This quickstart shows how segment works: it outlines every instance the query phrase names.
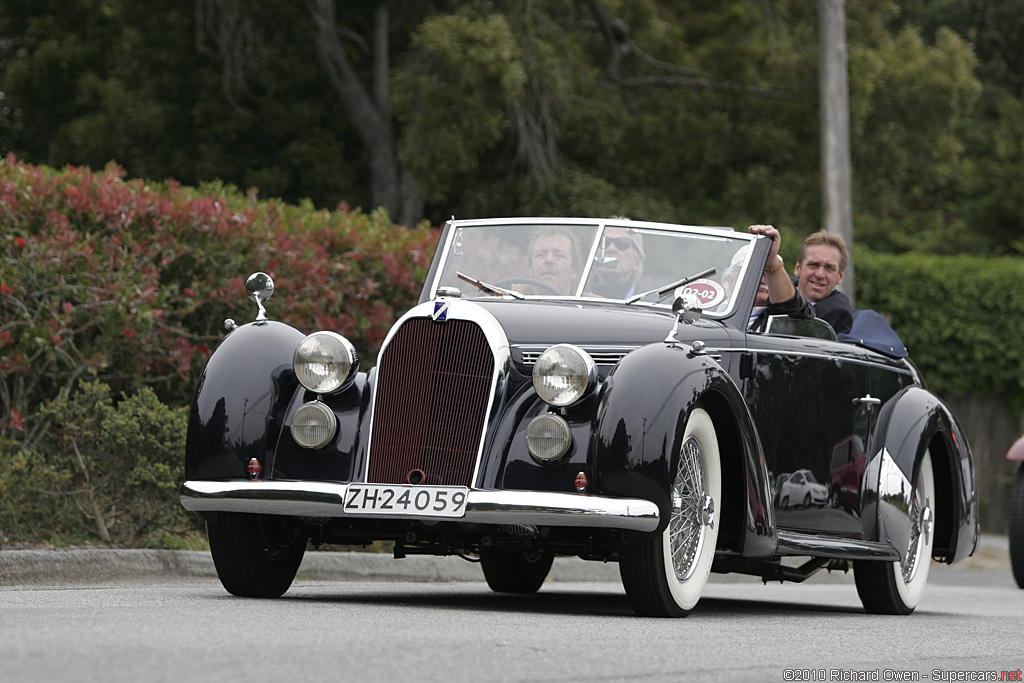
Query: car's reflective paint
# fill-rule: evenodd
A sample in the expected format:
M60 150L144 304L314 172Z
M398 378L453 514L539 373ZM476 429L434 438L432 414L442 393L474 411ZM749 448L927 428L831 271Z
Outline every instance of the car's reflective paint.
M214 521L218 511L293 514L305 533L327 541L394 538L450 554L460 543L485 548L495 533L486 526L506 520L526 538L556 552L614 561L624 545L649 543L660 536L671 514L669 495L687 421L693 410L708 414L715 427L721 459L722 495L713 518L718 525L716 571L746 571L778 578L796 576L778 568L779 556L808 555L823 559L891 560L902 556L910 528L908 502L917 468L927 448L935 474L934 558L954 563L974 552L980 532L971 450L954 416L940 400L925 390L913 364L850 343L745 331L757 286L758 270L735 286L727 312L680 324L668 306L587 298L502 298L448 291L437 304L430 298L440 276L436 259L418 305L393 327L372 370L359 372L353 385L337 394L318 397L299 385L291 369L292 353L305 334L283 323L261 320L230 332L208 362L193 400L186 452L185 505ZM421 524L413 515L360 526L360 515L343 514L330 500L350 483L367 482L380 373L389 373L386 352L403 323L446 325L458 318L481 326L495 359L483 432L470 481L474 525ZM533 361L546 347L569 341L599 359L596 385L583 401L563 409L553 409L539 398L532 385ZM529 454L524 433L532 417L554 411L569 425L573 445L559 461L543 464ZM297 408L309 401L322 400L338 418L337 436L322 449L303 449L292 439L288 426ZM802 498L783 506L779 493L794 472L803 472L819 482L807 506ZM752 240L746 258L762 265L767 257L767 240ZM263 484L250 486L246 466L253 457L261 463ZM573 519L573 495L587 495L588 517ZM565 531L574 525L592 529L585 537ZM547 538L543 524L567 527ZM439 244L450 244L452 225L448 225ZM658 521L654 526L649 503L657 505Z

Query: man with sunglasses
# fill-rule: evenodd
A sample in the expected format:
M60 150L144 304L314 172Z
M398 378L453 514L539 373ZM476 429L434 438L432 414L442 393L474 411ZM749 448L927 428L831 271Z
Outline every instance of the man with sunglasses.
M593 293L607 298L624 299L636 293L636 283L642 271L644 256L642 235L631 230L618 226L607 226L605 230L595 264L593 279Z

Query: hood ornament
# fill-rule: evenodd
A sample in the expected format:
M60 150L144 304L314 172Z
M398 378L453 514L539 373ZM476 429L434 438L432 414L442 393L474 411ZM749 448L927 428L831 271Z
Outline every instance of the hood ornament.
M702 309L698 299L693 293L684 293L676 298L673 303L672 310L675 316L675 321L672 330L663 342L672 346L676 346L680 344L677 335L680 322L687 324L691 324L702 317Z
M274 284L272 278L264 272L256 272L249 276L246 282L246 292L248 297L257 304L259 310L255 321L263 321L267 320L266 311L264 304L273 294L274 290Z

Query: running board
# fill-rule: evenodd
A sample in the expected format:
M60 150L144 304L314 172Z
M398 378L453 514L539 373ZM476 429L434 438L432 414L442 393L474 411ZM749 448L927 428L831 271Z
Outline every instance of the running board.
M900 561L899 553L892 547L883 543L806 534L779 530L778 535L778 544L777 553L781 555L803 555L838 559Z

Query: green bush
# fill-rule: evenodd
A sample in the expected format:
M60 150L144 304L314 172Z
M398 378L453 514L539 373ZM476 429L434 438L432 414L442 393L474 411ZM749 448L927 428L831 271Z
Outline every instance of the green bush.
M909 253L896 255L856 250L857 308L873 308L889 316L930 388L939 395L995 395L1003 399L1018 413L1024 408L1024 260L1015 257L935 256Z
M58 471L49 466L44 455L38 452L24 450L6 454L0 461L0 543L31 542L42 542L59 544L79 542L85 540L81 534L79 522L71 499L57 492L72 489L70 473Z
M10 156L0 162L0 448L36 449L47 436L41 410L49 402L67 396L83 378L101 380L118 392L132 393L147 385L168 405L187 404L207 357L224 334L223 319L253 320L256 308L244 295L244 278L259 269L273 275L279 292L268 308L270 317L290 323L304 331L329 328L347 335L364 359L373 359L390 325L416 298L438 234L425 226L412 229L396 228L382 211L367 215L343 205L332 212L256 199L254 194L215 184L198 189L125 180L123 171L112 164L100 174L74 167L57 170L27 165Z
M256 199L254 194L215 184L197 189L127 180L116 165L97 173L73 167L57 170L27 165L10 156L0 163L0 541L105 542L128 545L189 546L197 524L178 505L177 487L181 483L186 406L208 356L223 335L223 319L251 320L256 307L244 297L244 277L258 269L274 276L278 292L268 306L270 316L303 330L334 329L347 335L371 363L391 323L415 301L438 235L426 226L410 229L395 227L382 212L366 214L343 205L332 212ZM857 248L857 305L887 314L932 390L941 395L998 395L1019 412L1024 404L1024 259L880 254Z
M68 398L59 398L42 409L39 416L55 425L42 451L20 451L0 465L0 532L10 541L38 541L61 542L94 541L134 547L166 546L170 539L194 534L197 522L179 505L177 492L182 480L187 407L170 408L162 404L148 386L115 402L107 385L99 382L85 382Z

